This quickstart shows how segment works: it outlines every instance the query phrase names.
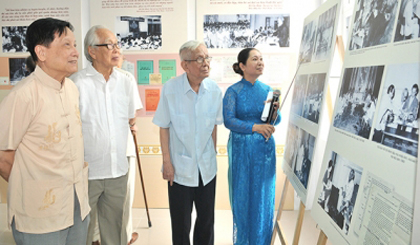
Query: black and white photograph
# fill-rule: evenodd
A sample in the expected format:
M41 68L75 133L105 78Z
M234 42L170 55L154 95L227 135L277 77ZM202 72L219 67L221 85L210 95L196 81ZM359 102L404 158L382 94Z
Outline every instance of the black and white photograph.
M299 116L302 116L304 98L306 93L308 76L307 74L303 75L300 75L296 78L294 86L293 95L292 99L291 112Z
M334 127L344 130L364 138L368 139L372 127L372 123L376 108L380 88L384 69L384 66L372 66L368 67L345 68L343 79L338 99L335 106L334 122L333 123Z
M386 146L393 148L411 155L417 157L419 133L418 131L419 113L419 101L418 97L420 77L419 63L413 63L411 64L396 64L387 66L387 73L382 90L381 98L378 111L375 122L374 134L372 140Z
M298 135L296 152L294 160L294 167L293 169L294 173L306 190L308 184L309 176L312 163L315 141L315 137L310 134L304 130L300 129Z
M26 35L27 26L3 26L2 29L2 52L4 53L8 53L27 52L26 41L25 39Z
M323 95L326 73L321 73L319 74L310 74L308 82L307 91L303 105L303 112L302 116L307 119L317 124L318 124L319 118L321 111L322 105Z
M154 50L162 48L162 27L161 16L155 15L147 15L145 16L116 16L115 27L116 37L121 43L123 50Z
M320 15L316 32L316 38L313 57L314 61L319 60L324 60L330 57L330 53L332 49L332 45L335 38L334 33L334 26L336 17L337 9L337 5L334 6L321 15Z
M317 20L314 20L304 26L301 43L299 51L299 62L302 63L307 63L311 62L314 48L316 35L317 25Z
M396 42L405 40L416 39L420 37L420 0L402 0L401 6L399 10L397 24L394 41Z
M389 43L392 39L394 33L393 29L397 13L398 0L357 0L356 8L349 50L354 50Z
M276 48L289 47L290 43L290 18L289 14L238 14L234 15L204 15L203 32L203 39L208 49L219 48L248 48L252 47L257 48L271 47Z
M9 58L9 65L10 83L11 85L15 85L24 78L28 76L30 74L28 70L26 69L26 65L25 58Z
M317 200L318 203L323 209L332 219L343 232L347 235L350 227L361 179L363 171L363 168L351 162L347 159L332 151L331 157L328 161L326 170L325 170L322 181L322 188Z
M299 135L297 134L301 133L301 130L297 127L291 123L289 123L288 127L286 144L285 147L284 160L289 166L291 170L294 167L292 166L298 147L299 140L298 142Z

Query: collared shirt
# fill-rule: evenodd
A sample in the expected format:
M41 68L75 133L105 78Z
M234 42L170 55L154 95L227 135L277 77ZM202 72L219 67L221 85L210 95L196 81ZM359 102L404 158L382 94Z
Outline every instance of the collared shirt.
M85 151L85 159L89 164L89 180L99 179L114 178L125 175L128 171L128 164L126 155L127 143L127 139L129 131L129 119L135 118L136 109L139 108L140 100L137 87L130 76L118 69L114 68L107 82L101 74L90 63L86 68L72 75L71 78L79 89L80 97L80 110L82 123Z
M131 130L129 129L127 140L127 145L126 156L129 157L136 157L136 153L134 140L132 136ZM136 101L135 99L136 107L135 105L136 110L139 110L143 108L143 106L140 98L138 94L136 96ZM117 68L115 68L129 76L133 83L133 84L137 84L136 80L133 75L129 72L125 70Z
M8 220L10 225L14 217L17 230L28 233L47 233L61 230L73 225L74 199L74 189L77 194L81 208L82 219L91 211L88 202L88 166L83 160L83 142L79 106L79 93L73 82L67 78L61 83L53 79L37 66L34 72L28 77L18 83L0 105L0 113L3 117L0 121L0 150L16 150L14 162L9 178L8 193Z
M212 133L215 125L219 125L223 123L222 110L222 92L215 82L209 79L204 79L200 86L198 94L190 87L186 73L168 81L163 87L157 110L153 119L153 123L162 128L169 128L170 135L169 140L170 157L175 170L174 181L179 184L192 187L198 186L200 172L204 186L215 177L217 170L217 166L215 148L212 137Z

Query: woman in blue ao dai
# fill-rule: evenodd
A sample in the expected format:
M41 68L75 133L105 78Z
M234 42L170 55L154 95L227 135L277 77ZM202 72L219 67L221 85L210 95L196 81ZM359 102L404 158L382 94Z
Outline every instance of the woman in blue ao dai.
M242 76L241 80L228 88L223 101L224 124L231 131L228 144L229 164L229 187L234 226L233 239L234 244L243 245L261 245L270 244L273 227L275 192L276 166L275 142L272 136L275 130L273 125L280 123L281 117L276 110L273 121L269 125L260 120L268 93L272 90L269 86L259 81L258 77L263 73L264 65L262 55L257 49L248 48L241 51L238 56L238 62L233 65L234 71ZM277 101L274 108L279 106Z

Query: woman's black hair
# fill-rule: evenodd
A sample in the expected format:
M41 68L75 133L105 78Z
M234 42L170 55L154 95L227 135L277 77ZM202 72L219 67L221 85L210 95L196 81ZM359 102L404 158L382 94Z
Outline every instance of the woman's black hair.
M238 55L236 64L235 62L232 67L235 73L239 74L242 76L244 75L242 70L240 68L239 64L241 63L245 65L246 65L246 62L249 57L249 53L253 50L257 50L254 48L246 48L242 50L241 50L239 54Z

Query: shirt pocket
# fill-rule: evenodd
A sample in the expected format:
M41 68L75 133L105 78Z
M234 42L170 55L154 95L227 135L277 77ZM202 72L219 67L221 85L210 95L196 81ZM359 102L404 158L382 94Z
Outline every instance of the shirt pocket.
M173 162L174 164L175 171L175 175L179 176L180 177L192 177L196 171L197 167L194 163L192 158L188 156L180 154L175 154L175 158Z
M103 161L104 156L109 149L109 143L108 145L109 140L107 138L108 134L102 131L99 126L96 127L84 126L83 127L84 151L84 159L90 163L97 163ZM95 142L100 142L99 144L95 144Z
M178 135L188 134L190 131L190 129L189 118L187 114L173 114L171 116L173 127L173 128Z
M211 140L207 143L206 148L202 155L203 164L199 166L204 169L201 170L211 174L212 170L217 169L216 153L215 150L214 145L212 140Z
M118 96L116 100L117 105L115 108L116 110L114 115L118 117L116 118L120 118L127 121L128 124L129 110L129 98L124 96Z
M62 180L48 181L49 180L41 181L28 180L23 183L23 205L24 211L29 217L38 218L42 218L54 216L58 215L64 209L63 202L72 203L69 197L65 197L65 193L69 193L65 188ZM63 198L69 199L65 201ZM69 187L73 187L70 184Z
M208 115L204 116L204 121L205 119L204 126L205 124L205 129L210 131L212 132L213 130L215 125L216 113L209 113Z

